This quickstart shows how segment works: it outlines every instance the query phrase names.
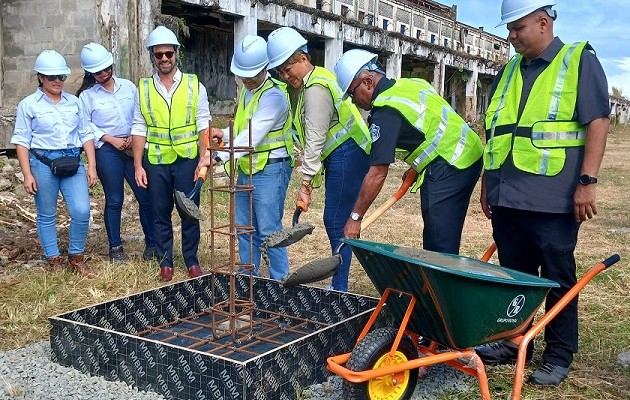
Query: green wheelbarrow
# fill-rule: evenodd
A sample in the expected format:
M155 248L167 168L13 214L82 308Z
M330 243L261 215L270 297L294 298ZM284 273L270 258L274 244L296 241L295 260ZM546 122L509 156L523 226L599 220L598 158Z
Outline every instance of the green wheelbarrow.
M381 299L360 335L352 352L328 357L327 369L344 378L344 399L396 400L407 399L413 394L420 369L440 363L445 363L478 379L482 400L491 400L484 364L472 348L496 340L509 339L520 345L511 400L520 399L527 346L534 338L579 292L594 276L620 259L616 254L590 269L560 301L540 319L533 324L534 317L550 289L560 286L553 281L487 263L494 248L489 249L481 260L466 257L353 239L342 239L348 244L381 295ZM384 308L397 327L371 329ZM436 351L440 345L450 350Z

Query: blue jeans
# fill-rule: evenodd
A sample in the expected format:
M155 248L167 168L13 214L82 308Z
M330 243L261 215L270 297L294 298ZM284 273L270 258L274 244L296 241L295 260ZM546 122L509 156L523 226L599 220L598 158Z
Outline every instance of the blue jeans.
M325 173L325 192L324 223L331 246L333 255L339 246L345 225L353 209L362 185L363 180L369 168L369 156L358 146L354 140L349 139L332 152L323 162ZM342 261L332 279L332 288L341 291L348 291L348 281L352 252L350 246L343 246L340 252Z
M70 177L58 177L54 175L49 167L38 160L32 153L30 159L31 171L37 185L37 191L34 197L37 210L37 230L46 258L60 255L57 239L56 221L58 196L61 191L71 218L69 230L69 244L68 255L83 254L89 226L90 206L86 172L82 161L77 173ZM54 159L64 156L78 156L80 148L61 150L38 150L39 154L50 159Z
M236 193L235 223L240 226L249 226L250 222L254 229L251 240L248 234L239 235L239 255L242 263L249 263L254 265L254 275L258 274L261 258L260 246L265 237L272 233L283 229L282 220L286 195L292 171L290 161L269 164L261 171L251 176L254 188L252 195L252 212L250 221L249 193L240 191ZM283 248L273 248L268 250L269 262L269 274L272 279L281 280L289 273L289 267L287 249ZM237 180L237 185L249 185L249 175L239 172Z
M110 248L120 246L122 242L120 234L121 224L121 214L124 197L124 180L129 184L139 205L139 216L145 239L145 244L149 249L154 247L154 224L151 206L147 189L138 187L135 180L133 159L106 142L101 148L96 150L96 158L97 172L102 185L106 200L104 214L104 220Z

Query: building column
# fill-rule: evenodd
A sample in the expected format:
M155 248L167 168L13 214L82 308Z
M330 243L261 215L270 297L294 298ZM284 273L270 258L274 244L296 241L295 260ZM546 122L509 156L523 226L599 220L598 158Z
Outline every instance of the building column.
M444 86L445 66L444 59L440 59L435 65L434 71L433 80L432 84L440 96L444 96Z
M248 35L257 35L257 6L251 7L249 2L243 2L246 6L242 11L242 18L237 18L234 22L234 45L235 49L239 41Z
M401 76L402 58L402 54L398 53L393 53L387 57L386 71L386 76L393 79L399 79Z
M325 43L325 56L324 67L332 72L336 63L341 57L343 53L343 31L338 30L336 38L326 38ZM343 22L339 22L340 25Z
M466 102L465 117L466 121L477 121L477 93L478 71L474 66L472 72L471 72L468 80L466 83Z

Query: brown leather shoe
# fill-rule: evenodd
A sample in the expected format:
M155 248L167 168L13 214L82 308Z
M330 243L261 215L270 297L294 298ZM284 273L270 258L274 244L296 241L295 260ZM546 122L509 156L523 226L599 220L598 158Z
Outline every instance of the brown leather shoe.
M71 269L76 273L84 277L89 278L93 277L94 273L90 270L85 262L83 253L79 253L81 254L68 255L68 262Z
M48 258L47 260L46 260L50 269L52 273L58 273L62 272L65 268L65 264L62 257L59 255Z
M188 268L189 277L192 278L196 278L204 275L204 273L199 265L192 265L192 266Z
M160 268L160 276L162 281L167 282L171 281L173 276L173 268L168 266L164 266Z

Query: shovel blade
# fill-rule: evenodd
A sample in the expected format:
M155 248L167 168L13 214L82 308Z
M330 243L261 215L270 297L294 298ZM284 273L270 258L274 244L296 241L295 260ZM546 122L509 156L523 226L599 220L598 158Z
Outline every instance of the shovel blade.
M174 189L174 197L176 202L180 209L182 209L186 215L197 220L201 220L203 219L201 215L200 211L196 204L182 192Z
M280 282L283 287L292 287L301 284L313 283L331 277L336 273L337 269L341 262L341 256L338 254L328 258L311 261L292 273Z
M307 235L312 233L314 229L314 225L310 224L298 224L296 225L273 233L264 239L262 245L267 248L276 248L285 247L295 243Z

